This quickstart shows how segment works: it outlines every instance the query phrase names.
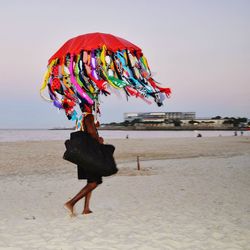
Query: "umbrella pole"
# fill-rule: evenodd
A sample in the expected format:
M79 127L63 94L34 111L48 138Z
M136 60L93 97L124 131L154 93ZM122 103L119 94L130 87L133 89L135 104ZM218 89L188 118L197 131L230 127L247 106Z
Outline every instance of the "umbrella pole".
M94 102L94 119L96 123L97 121L97 108L98 96L97 98Z

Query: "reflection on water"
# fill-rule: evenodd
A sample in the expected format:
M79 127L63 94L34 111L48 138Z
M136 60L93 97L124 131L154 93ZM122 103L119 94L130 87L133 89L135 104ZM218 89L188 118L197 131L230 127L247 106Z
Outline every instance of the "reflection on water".
M168 138L189 137L196 137L199 132L203 137L231 136L234 136L234 131L133 131L103 130L99 132L100 136L110 139L113 138L121 139L130 138ZM67 130L0 130L0 142L9 141L22 141L57 140L65 140L69 138L69 134L73 131ZM250 136L250 131L244 131L243 136ZM237 134L240 136L240 133Z

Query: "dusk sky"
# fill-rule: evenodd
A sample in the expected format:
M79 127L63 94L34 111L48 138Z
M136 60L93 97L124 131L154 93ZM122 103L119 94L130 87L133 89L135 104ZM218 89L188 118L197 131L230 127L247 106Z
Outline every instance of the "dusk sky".
M96 32L110 33L122 37L139 46L147 58L154 78L158 81L172 89L172 96L164 102L164 107L158 108L155 104L149 105L140 100L121 98L114 95L101 98L101 122L123 121L123 112L148 112L154 111L175 112L179 111L184 112L194 111L198 117L224 116L245 117L250 117L250 1L237 0L233 1L229 0L179 0L156 0L152 1L132 0L123 1L115 0L98 1L70 0L51 1L21 0L0 0L0 32L1 36L0 47L1 60L0 65L1 72L0 85L2 115L0 119L0 128L44 128L72 126L73 122L68 121L63 110L59 111L51 104L40 98L39 91L47 65L48 60L68 39L81 34Z

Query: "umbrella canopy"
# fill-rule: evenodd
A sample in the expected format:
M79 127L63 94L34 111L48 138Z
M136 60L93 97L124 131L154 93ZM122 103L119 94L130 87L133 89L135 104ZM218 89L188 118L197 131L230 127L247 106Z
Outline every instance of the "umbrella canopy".
M67 53L74 54L78 54L83 50L89 51L94 50L98 48L101 49L105 45L107 49L108 50L114 52L121 50L127 49L131 51L135 51L140 54L141 53L141 49L139 47L124 39L110 34L98 33L88 33L90 34L86 34L75 37L67 41L49 60L49 64L53 59L59 58L63 58Z
M106 96L117 90L123 91L127 97L134 96L150 103L149 98L153 98L159 107L163 104L163 100L170 95L171 91L169 88L163 87L153 79L146 59L139 47L126 40L119 37L108 34L100 33L92 33L78 36L67 41L49 60L43 83L40 92L42 97L52 102L58 109L64 109L67 117L71 120L78 120L79 116L77 110L79 106L82 112L88 107L98 109L98 99L99 95L102 94ZM49 98L45 97L43 93L47 86Z

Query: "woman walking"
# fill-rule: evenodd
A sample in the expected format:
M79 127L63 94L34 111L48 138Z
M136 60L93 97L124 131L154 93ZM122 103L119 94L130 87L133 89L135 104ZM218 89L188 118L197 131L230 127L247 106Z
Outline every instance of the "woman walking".
M87 184L71 199L64 204L65 208L67 208L70 212L72 217L73 215L74 217L74 205L80 200L85 197L84 207L83 210L82 214L88 214L93 212L90 209L90 201L92 192L96 187L102 183L102 176L100 176L88 173L84 171L84 167L81 167L79 164L77 167L78 175L78 179L85 179L87 180ZM84 105L83 122L82 121L84 131L86 131L89 135L100 143L103 144L103 138L99 137L94 120L94 117L91 110L88 106Z

